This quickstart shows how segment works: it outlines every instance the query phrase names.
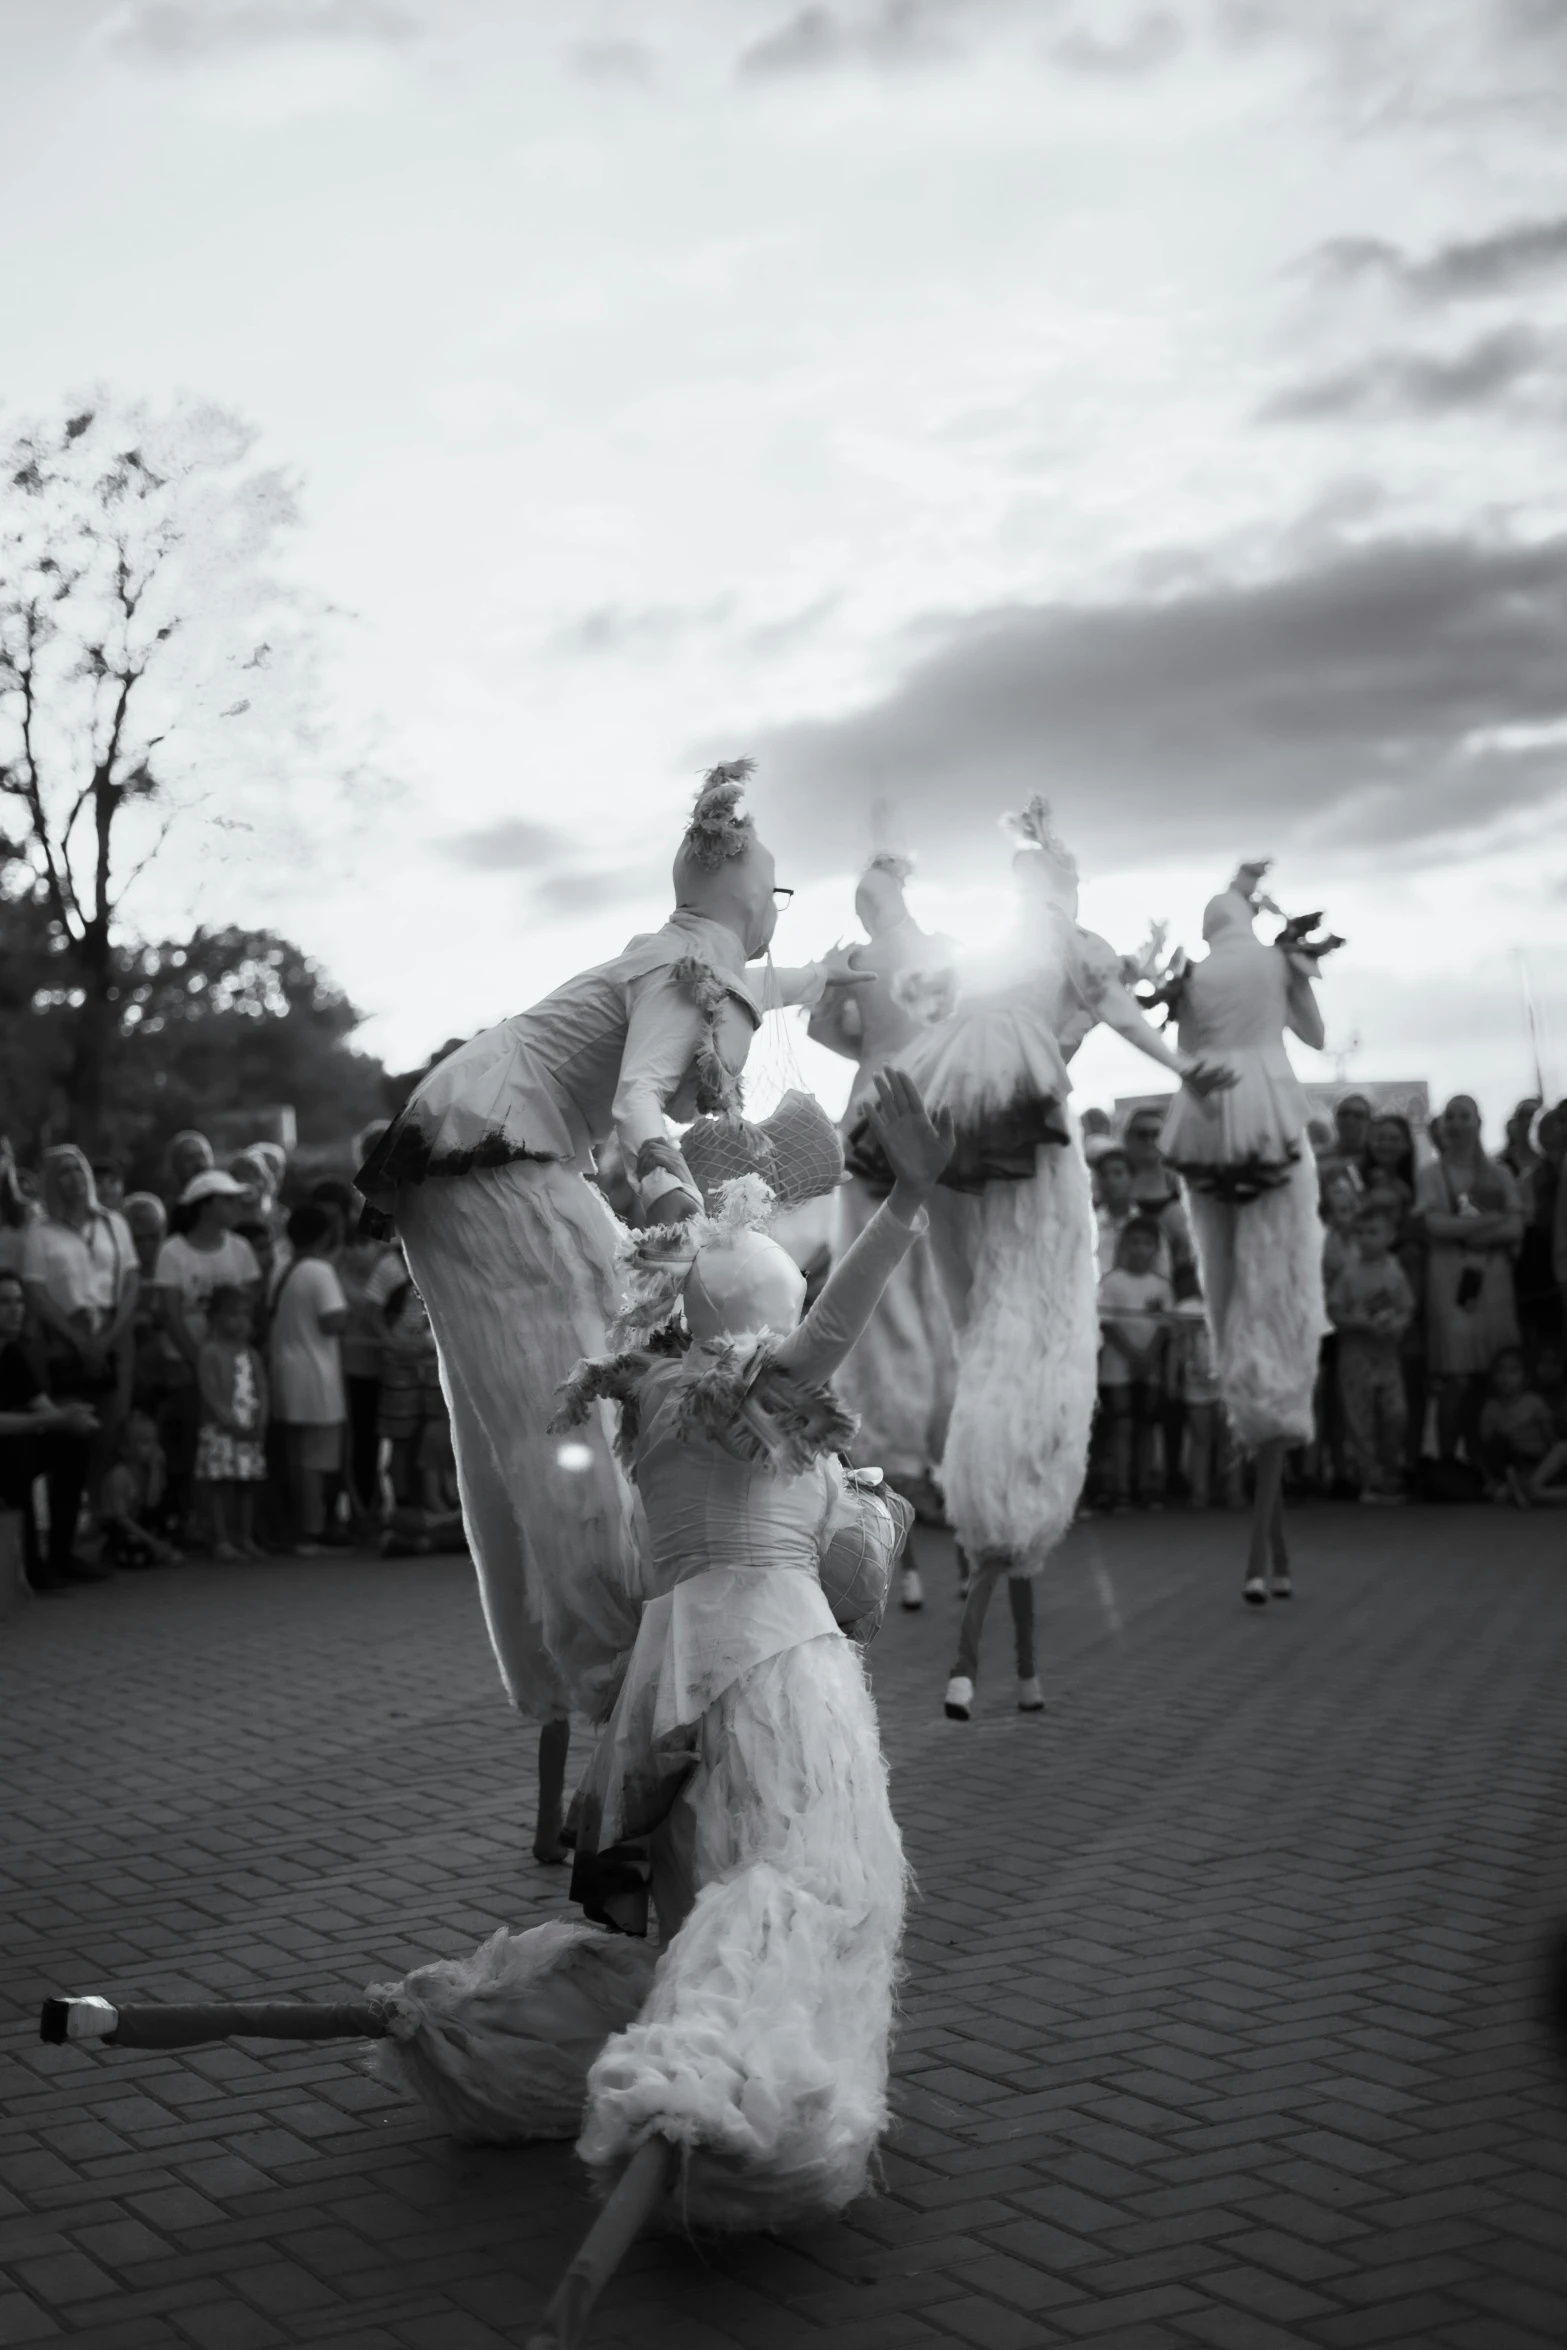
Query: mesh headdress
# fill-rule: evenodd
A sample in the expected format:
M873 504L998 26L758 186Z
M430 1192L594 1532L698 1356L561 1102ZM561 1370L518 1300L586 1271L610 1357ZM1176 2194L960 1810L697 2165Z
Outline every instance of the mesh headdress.
M704 1247L721 1245L742 1230L765 1231L776 1205L773 1193L760 1175L749 1173L720 1186L712 1211L675 1225L654 1225L627 1237L619 1250L626 1275L626 1303L610 1328L611 1342L618 1347L639 1344L668 1329L680 1312L684 1288L697 1254Z
M734 1114L701 1118L686 1129L681 1141L682 1155L710 1210L736 1178L760 1177L779 1208L791 1207L834 1190L843 1177L844 1163L840 1134L815 1097L796 1088L785 1093L768 1119L753 1124Z

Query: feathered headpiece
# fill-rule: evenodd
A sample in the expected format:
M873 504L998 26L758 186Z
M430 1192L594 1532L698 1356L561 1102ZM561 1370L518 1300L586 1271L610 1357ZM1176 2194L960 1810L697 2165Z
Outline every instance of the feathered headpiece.
M705 870L717 870L727 861L743 855L756 838L752 816L736 812L746 783L755 768L755 761L747 757L715 765L704 777L684 839L684 848L694 863Z
M774 1195L761 1176L749 1174L722 1184L714 1211L674 1225L656 1225L629 1235L619 1250L626 1274L626 1304L611 1326L610 1338L617 1347L645 1342L654 1335L668 1330L680 1314L684 1289L697 1255L703 1247L720 1245L746 1230L765 1231L775 1207Z
M1002 830L1014 841L1019 854L1031 851L1038 852L1075 881L1078 876L1078 866L1074 857L1054 830L1050 804L1041 794L1034 794L1021 812L1004 815L1000 821Z

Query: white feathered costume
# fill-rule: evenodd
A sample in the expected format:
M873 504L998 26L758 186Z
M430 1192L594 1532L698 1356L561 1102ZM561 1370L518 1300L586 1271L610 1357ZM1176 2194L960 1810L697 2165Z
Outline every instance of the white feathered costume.
M558 1425L574 1426L604 1398L621 1405L622 1441L647 1512L651 1591L617 1701L578 1796L575 1894L598 1923L553 1922L382 1989L395 2029L386 2059L464 2137L559 2136L575 2114L583 2159L607 2186L646 2139L662 2135L683 2151L668 2215L679 2222L741 2231L834 2214L861 2192L887 2118L887 2069L906 1875L870 1693L854 1640L879 1620L909 1509L848 1477L833 1456L854 1426L825 1385L920 1231L883 1207L796 1328L805 1283L785 1254L748 1225L766 1188L749 1178L716 1219L639 1241L642 1345L579 1367ZM683 1300L692 1343L672 1343L648 1302ZM650 1879L664 1945L654 1967L642 1941Z
M370 1203L394 1220L433 1327L450 1414L462 1504L492 1645L508 1692L521 1711L548 1719L576 1706L601 1719L636 1631L643 1586L632 1494L595 1414L567 1454L546 1432L557 1388L581 1357L601 1351L619 1301L618 1224L592 1181L594 1147L613 1135L648 1211L677 1193L699 1208L702 1193L669 1137L665 1118L739 1108L739 1075L766 1007L821 1000L822 968L767 973L766 997L746 981L745 962L765 949L773 928L773 860L737 807L749 761L710 774L675 863L676 911L665 926L439 1062L376 1146L357 1180Z
M1317 1175L1307 1129L1308 1105L1283 1041L1287 1029L1320 1046L1323 1031L1310 986L1314 967L1307 956L1255 938L1253 903L1238 882L1210 902L1203 919L1209 954L1187 972L1178 1002L1182 1048L1226 1062L1236 1077L1234 1088L1199 1099L1184 1091L1171 1106L1162 1138L1163 1153L1184 1180L1221 1390L1238 1440L1249 1449L1274 1439L1307 1444L1314 1433L1313 1399L1321 1340L1326 1330Z
M932 1111L950 1109L958 1131L957 1151L931 1205L932 1237L958 1336L957 1379L940 1477L951 1522L971 1559L1006 1553L1010 1578L1035 1577L1071 1522L1083 1484L1095 1397L1098 1347L1096 1238L1087 1165L1065 1109L1071 1086L1066 1063L1095 1024L1104 1022L1177 1075L1193 1065L1164 1046L1121 981L1119 957L1105 940L1077 925L1077 866L1053 834L1048 806L1037 798L1012 827L1022 843L1013 865L1025 892L1021 933L964 987L956 1010L897 1055Z

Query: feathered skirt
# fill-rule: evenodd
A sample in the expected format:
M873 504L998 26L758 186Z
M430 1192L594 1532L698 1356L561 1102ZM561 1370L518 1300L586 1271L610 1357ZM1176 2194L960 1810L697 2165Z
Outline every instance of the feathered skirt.
M1238 1440L1248 1448L1278 1437L1294 1444L1310 1442L1314 1431L1313 1399L1321 1340L1327 1328L1321 1267L1323 1236L1318 1206L1318 1179L1309 1141L1302 1137L1299 1157L1276 1185L1247 1200L1225 1199L1187 1185L1187 1207L1197 1252L1220 1389Z
M932 1237L957 1332L957 1376L940 1478L953 1528L970 1557L1002 1550L1012 1555L1015 1572L1036 1574L1071 1522L1083 1484L1096 1391L1098 1344L1095 1238L1088 1172L1077 1144L1039 1146L1032 1175L1026 1181L992 1181L972 1198L939 1192L930 1204Z
M689 1774L656 1838L654 1881L664 1927L680 1918L638 2017L610 2038L590 2069L579 2155L607 2186L645 2140L661 2134L683 2150L669 2216L701 2226L737 2231L788 2226L837 2213L865 2189L876 2144L886 2128L888 2061L906 1874L874 1712L858 1650L836 1629L794 1643L746 1667L707 1706L693 1729Z
M1184 1086L1174 1096L1164 1124L1160 1147L1167 1163L1185 1179L1192 1193L1240 1203L1285 1185L1310 1143L1306 1140L1307 1102L1282 1043L1275 1046L1215 1049L1215 1057L1229 1065L1237 1080L1233 1086L1201 1096Z

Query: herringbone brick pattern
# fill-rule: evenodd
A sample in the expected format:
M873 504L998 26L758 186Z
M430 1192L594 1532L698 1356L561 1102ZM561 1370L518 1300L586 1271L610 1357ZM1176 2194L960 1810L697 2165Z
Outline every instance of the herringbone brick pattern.
M982 1711L964 1728L939 1713L954 1620L948 1559L933 1554L925 1614L890 1621L874 1660L897 1803L917 1875L885 2191L836 2224L775 2243L642 2245L602 2307L593 2340L640 2350L1030 2349L1047 2344L1539 2350L1567 2339L1567 2074L1537 2012L1542 1938L1567 1916L1567 1563L1560 1525L1479 1511L1303 1515L1298 1600L1257 1619L1240 1609L1234 1521L1172 1519L1079 1528L1042 1591L1047 1715L1011 1711L1004 1608L991 1628ZM138 1995L344 1993L558 1908L563 1883L526 1859L531 1747L500 1699L464 1566L361 1561L159 1573L42 1602L0 1631L0 2274L0 2346L68 2338L73 2350L245 2350L328 2342L353 2350L486 2350L521 2339L590 2211L566 2147L465 2152L369 2080L351 2048L99 2055L36 2046L36 2001L51 1988Z

